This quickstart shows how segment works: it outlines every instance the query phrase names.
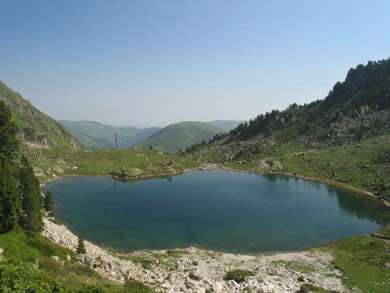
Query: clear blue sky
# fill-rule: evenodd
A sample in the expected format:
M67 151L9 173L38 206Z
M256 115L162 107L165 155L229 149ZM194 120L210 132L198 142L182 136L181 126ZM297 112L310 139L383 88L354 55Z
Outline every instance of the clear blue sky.
M27 98L40 109L58 119L81 120L94 120L117 125L160 126L184 120L247 119L274 108L283 108L294 102L301 103L324 97L337 80L343 80L349 68L368 61L390 57L390 1L294 0L275 1L245 0L49 0L0 0L0 79Z

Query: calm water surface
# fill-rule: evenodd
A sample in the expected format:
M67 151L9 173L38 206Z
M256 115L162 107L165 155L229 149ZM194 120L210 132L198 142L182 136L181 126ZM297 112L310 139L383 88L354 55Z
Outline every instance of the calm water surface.
M219 171L193 172L168 179L164 178L139 181L127 183L116 182L109 177L67 177L59 181L48 184L46 189L53 192L56 200L55 215L75 232L93 242L119 250L126 251L137 249L161 249L194 246L223 251L249 253L268 251L294 250L317 245L341 238L357 234L370 233L390 222L390 211L364 196L341 190L319 183L281 176L267 176Z

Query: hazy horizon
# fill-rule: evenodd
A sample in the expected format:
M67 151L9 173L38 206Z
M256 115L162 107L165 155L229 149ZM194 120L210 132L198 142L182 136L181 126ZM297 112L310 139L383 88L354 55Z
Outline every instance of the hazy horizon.
M0 21L0 35L3 42L0 48L0 79L42 111L59 120L87 120L115 126L160 127L182 121L246 120L272 109L283 109L292 103L301 104L324 98L336 82L344 79L349 68L368 61L389 58L390 40L385 29L390 23L387 13L390 9L390 1L296 1L214 0L182 1L176 0L118 1L18 1L2 2L3 15Z
M192 121L186 120L173 122L169 124L163 125L150 125L152 126L146 125L147 126L139 125L125 125L115 124L103 123L99 121L93 120L72 120L60 119L57 121L61 122L65 122L63 121L70 122L93 122L107 126L111 126L120 128L133 127L142 129L143 128L163 128L169 125L184 122L202 122L206 123L218 121L234 121L241 122L249 120L250 119L244 120L224 119L217 119L205 121Z

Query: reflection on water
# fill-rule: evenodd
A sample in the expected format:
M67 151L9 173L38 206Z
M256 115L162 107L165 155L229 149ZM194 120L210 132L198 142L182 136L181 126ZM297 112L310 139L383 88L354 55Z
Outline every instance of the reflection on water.
M128 250L148 248L159 249L179 247L198 246L216 250L235 252L256 252L274 250L293 250L321 244L340 238L363 233L371 233L383 225L390 222L390 211L367 197L319 183L286 176L270 176L218 171L188 173L180 176L136 181L128 183L116 182L108 177L67 177L60 181L50 183L46 188L54 193L56 200L56 215L75 231L91 241L121 250Z
M325 189L330 197L335 197L341 210L351 216L355 216L361 219L365 219L376 223L383 226L389 223L389 217L390 209L384 206L377 200L375 200L364 194L357 193L328 185L315 181L310 181L311 185L316 188L316 192L321 192ZM296 177L275 175L262 175L264 179L273 182L283 181L288 183L292 181L297 184L301 183L305 184L305 181Z

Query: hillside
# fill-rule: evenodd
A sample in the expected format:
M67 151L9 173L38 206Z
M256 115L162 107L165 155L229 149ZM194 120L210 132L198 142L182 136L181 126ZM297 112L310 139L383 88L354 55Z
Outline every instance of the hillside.
M79 146L78 142L66 131L62 125L47 115L35 108L29 101L25 100L22 96L15 92L2 82L0 80L0 99L10 108L13 119L20 131L19 136L25 144L31 147L38 146L50 148L51 147L57 147L73 149Z
M232 120L216 120L212 121L206 122L208 124L215 127L228 131L237 127L242 121Z
M115 147L115 134L118 134L118 148L126 148L141 142L160 129L152 127L150 128L140 129L133 127L117 127L106 125L93 121L69 121L63 120L59 122L76 138L85 146L92 149L107 148L111 148Z
M176 152L181 149L183 150L187 147L192 145L196 143L200 143L203 141L207 141L214 137L218 133L224 132L224 130L210 125L206 123L202 122L182 122L180 123L172 124L160 130L154 134L149 138L137 146L147 147L151 146L156 149L163 151L170 152Z
M275 110L269 113L259 115L247 123L243 123L230 132L229 141L247 140L256 136L276 138L280 141L298 140L304 142L332 145L337 144L343 144L387 132L390 126L390 59L374 62L368 62L366 66L360 65L348 71L345 81L336 83L325 99L302 105L293 104L283 111Z
M351 185L371 192L386 202L390 202L390 150L389 146L390 122L390 59L377 62L369 62L365 65L360 65L348 71L345 81L337 82L326 98L304 105L293 104L283 111L276 110L260 115L246 123L242 123L230 132L216 138L207 145L194 145L189 150L190 156L204 162L222 163L229 167L254 171L296 174Z

